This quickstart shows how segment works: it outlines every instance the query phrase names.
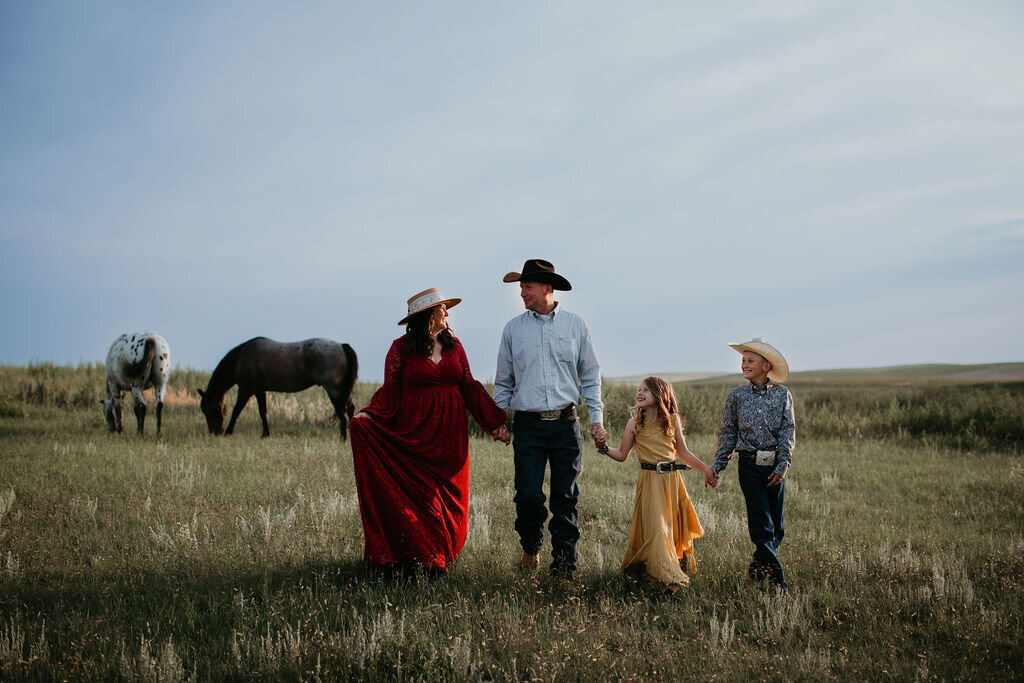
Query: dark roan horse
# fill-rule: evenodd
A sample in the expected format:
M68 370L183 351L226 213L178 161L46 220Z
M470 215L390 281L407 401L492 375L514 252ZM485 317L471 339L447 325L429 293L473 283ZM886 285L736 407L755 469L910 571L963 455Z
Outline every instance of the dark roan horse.
M211 434L222 434L225 411L225 394L233 385L238 384L238 394L226 432L232 434L237 418L251 397L256 396L263 428L262 437L270 436L267 418L267 391L298 392L317 384L325 389L333 405L340 424L341 439L347 439L347 418L351 419L355 409L350 397L357 378L358 367L357 356L349 345L322 338L317 338L291 343L282 343L263 337L256 337L236 347L227 353L214 370L205 391L199 390L201 408Z

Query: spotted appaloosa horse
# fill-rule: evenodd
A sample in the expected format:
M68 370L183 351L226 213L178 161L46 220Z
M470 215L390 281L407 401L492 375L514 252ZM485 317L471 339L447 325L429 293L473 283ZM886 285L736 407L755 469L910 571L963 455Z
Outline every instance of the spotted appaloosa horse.
M123 390L130 389L134 399L134 406L139 436L143 433L144 421L147 410L143 393L146 388L153 387L156 395L157 434L160 434L163 404L170 372L170 353L168 344L163 337L152 332L132 334L123 334L114 341L108 353L105 369L107 389L104 405L104 413L109 431L120 433L122 429L122 411L121 398Z
M241 344L228 352L213 371L205 392L200 389L200 408L206 419L211 434L232 434L238 416L251 397L256 396L263 428L262 437L270 436L266 414L268 391L297 392L315 385L322 386L328 394L340 423L340 435L343 440L347 438L347 417L351 420L354 410L351 394L357 378L358 364L355 352L349 345L322 338L315 338L293 343L282 343L263 337L257 337ZM223 431L223 420L225 412L225 394L234 384L238 384L238 394L227 429Z

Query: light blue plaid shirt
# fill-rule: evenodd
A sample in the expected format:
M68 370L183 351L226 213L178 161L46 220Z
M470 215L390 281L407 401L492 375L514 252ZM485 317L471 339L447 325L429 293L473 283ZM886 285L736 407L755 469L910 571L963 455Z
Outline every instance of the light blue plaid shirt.
M493 400L500 408L516 411L536 412L559 409L585 401L591 423L603 423L603 404L601 400L600 366L593 347L588 326L580 316L559 308L556 302L556 308L546 316L529 310L507 322L503 332L498 354Z

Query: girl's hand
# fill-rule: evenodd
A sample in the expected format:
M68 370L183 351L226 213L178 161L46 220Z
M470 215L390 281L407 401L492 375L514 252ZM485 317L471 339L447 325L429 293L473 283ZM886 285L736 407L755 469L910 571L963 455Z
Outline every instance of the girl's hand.
M713 469L714 468L709 467L704 473L704 482L705 488L709 487L716 488L718 481L718 472Z

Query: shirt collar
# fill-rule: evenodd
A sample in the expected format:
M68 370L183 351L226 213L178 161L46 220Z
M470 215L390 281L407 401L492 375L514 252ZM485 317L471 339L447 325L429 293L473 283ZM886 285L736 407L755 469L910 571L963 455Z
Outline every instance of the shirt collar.
M763 387L759 388L751 382L749 385L751 391L756 395L761 396L766 394L768 390L773 384L772 380L768 380Z
M535 319L548 320L553 320L556 316L559 310L558 305L558 301L554 302L554 307L550 313L546 314L540 314L537 312L532 310L528 311Z

